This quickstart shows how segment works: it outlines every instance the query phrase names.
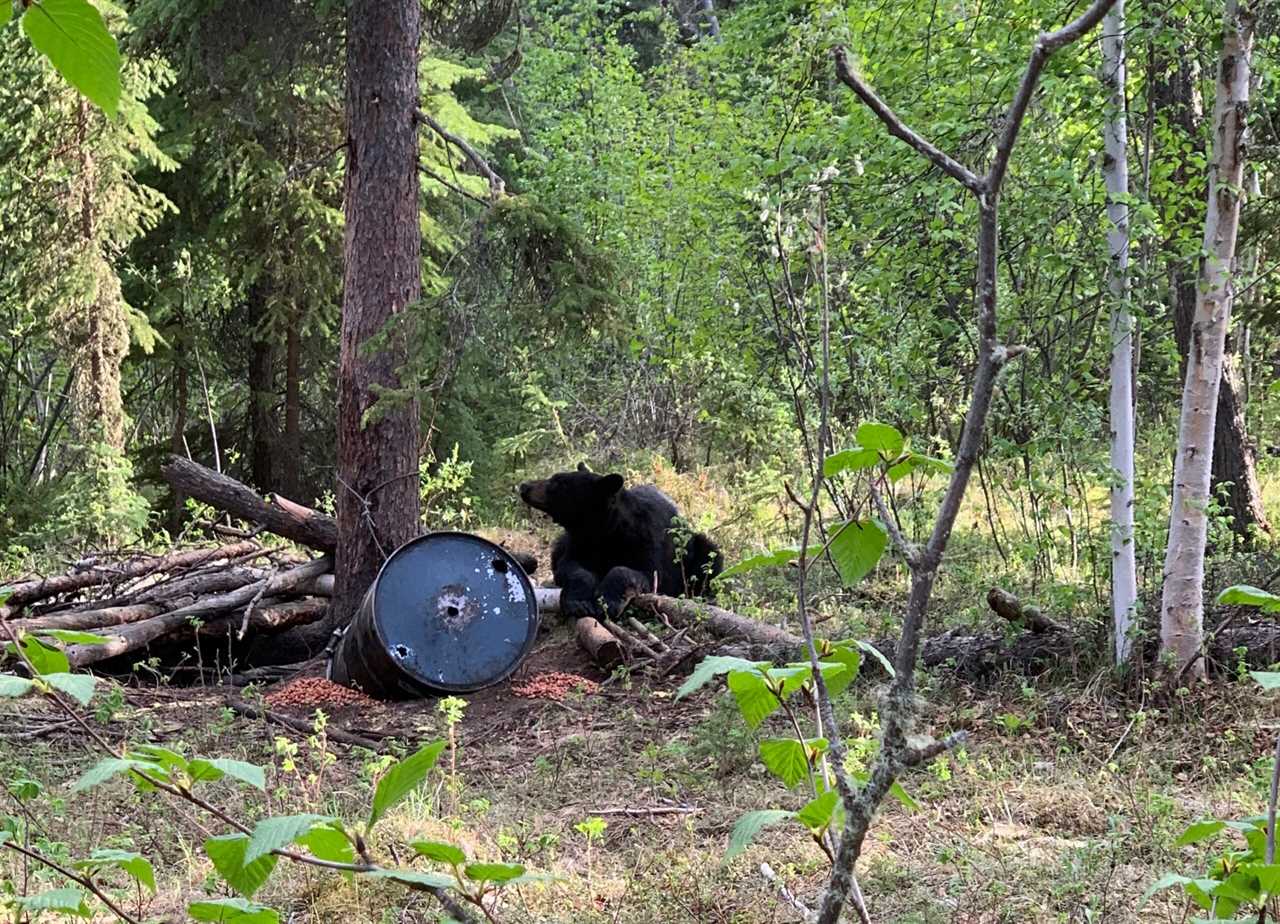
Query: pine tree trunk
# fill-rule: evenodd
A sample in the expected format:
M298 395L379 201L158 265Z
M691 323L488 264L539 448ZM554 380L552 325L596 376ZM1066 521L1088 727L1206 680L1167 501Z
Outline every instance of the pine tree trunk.
M1247 0L1228 0L1213 122L1213 155L1209 169L1209 193L1203 245L1205 252L1190 339L1182 405L1161 615L1161 653L1171 658L1179 672L1192 661L1191 674L1203 675L1203 661L1197 659L1203 636L1204 557L1215 428L1227 332L1232 301L1231 270L1235 253L1243 179L1244 147L1254 18Z
M1132 631L1137 609L1137 573L1134 540L1134 453L1135 431L1133 391L1133 343L1134 319L1129 307L1129 218L1126 197L1128 193L1126 82L1124 1L1118 0L1103 20L1103 82L1109 93L1108 112L1104 130L1104 176L1108 194L1110 277L1109 282L1112 301L1111 332L1110 402L1112 487L1111 502L1112 603L1116 664L1127 662L1132 649Z
M258 331L265 313L265 293L261 285L255 283L250 292L250 316L253 329L247 380L249 395L249 437L251 482L262 492L276 489L273 461L276 426L273 412L275 403L275 347Z
M184 359L184 352L181 335L175 337L174 360L174 379L173 424L171 434L170 449L174 456L186 457L185 431L187 423L188 389L188 375ZM185 494L174 488L169 520L170 535L177 536L181 527L185 501Z
M286 349L285 418L283 446L283 454L279 462L281 492L287 497L296 500L311 500L302 496L300 490L301 443L300 422L300 370L301 348L297 317L288 329Z
M67 328L72 347L83 357L73 381L74 404L81 438L87 442L99 442L121 454L125 447L125 417L121 391L120 368L127 352L129 336L123 310L123 298L118 276L102 254L97 224L98 194L97 165L93 156L89 122L96 116L84 98L79 101L77 117L77 143L79 158L79 217L86 287Z
M367 420L377 388L400 389L398 374L406 353L403 329L386 340L381 349L368 355L360 348L421 295L418 156L415 116L419 94L417 73L421 9L419 0L351 0L348 7L346 114L348 128L345 203L344 288L339 377L337 503L339 531L332 621L345 622L350 618L387 554L419 531L420 511L417 480L419 441L418 403L411 399Z

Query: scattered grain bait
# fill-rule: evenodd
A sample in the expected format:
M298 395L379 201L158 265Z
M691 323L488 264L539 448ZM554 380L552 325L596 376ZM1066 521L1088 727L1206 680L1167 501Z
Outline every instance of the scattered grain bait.
M567 695L575 690L579 690L585 694L596 693L599 689L599 684L593 681L578 675L560 672L549 672L535 675L526 680L512 683L512 691L517 696L527 698L540 698L559 702L565 699Z
M377 701L358 691L335 683L320 677L299 677L278 688L265 696L266 703L272 707L283 708L306 706L338 706L359 705L363 706L376 705Z

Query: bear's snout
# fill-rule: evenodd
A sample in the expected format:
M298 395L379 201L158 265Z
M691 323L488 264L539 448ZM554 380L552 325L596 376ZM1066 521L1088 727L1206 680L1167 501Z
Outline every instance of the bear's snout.
M518 487L518 492L523 502L540 509L546 499L546 491L545 482L535 481L521 483Z

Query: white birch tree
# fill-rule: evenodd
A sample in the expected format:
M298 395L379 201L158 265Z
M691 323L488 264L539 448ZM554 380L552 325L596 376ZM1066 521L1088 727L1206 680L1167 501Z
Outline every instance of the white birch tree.
M1246 127L1255 14L1250 0L1227 0L1221 58L1216 77L1208 199L1202 261L1183 393L1161 611L1161 655L1171 659L1177 675L1203 676L1203 661L1199 658L1203 635L1204 558L1216 412L1233 296L1231 269L1234 260L1243 191Z
M1130 246L1128 192L1125 27L1124 0L1117 0L1104 19L1102 41L1102 80L1108 96L1108 110L1103 129L1104 150L1103 171L1107 193L1109 276L1111 301L1110 423L1112 482L1110 493L1111 515L1112 605L1116 664L1126 663L1130 655L1137 603L1137 575L1134 539L1134 466L1135 418L1133 394L1133 343L1134 319L1130 306L1129 252Z

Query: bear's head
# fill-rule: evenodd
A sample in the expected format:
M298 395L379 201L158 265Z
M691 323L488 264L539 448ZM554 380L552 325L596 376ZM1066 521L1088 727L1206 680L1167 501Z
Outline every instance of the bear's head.
M560 526L570 529L597 522L603 516L618 493L624 488L624 478L618 474L601 475L591 472L583 462L576 471L558 473L547 479L522 483L517 490L524 503L547 514Z

